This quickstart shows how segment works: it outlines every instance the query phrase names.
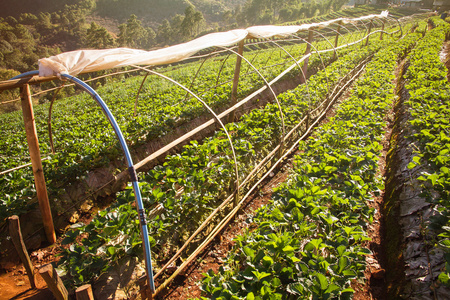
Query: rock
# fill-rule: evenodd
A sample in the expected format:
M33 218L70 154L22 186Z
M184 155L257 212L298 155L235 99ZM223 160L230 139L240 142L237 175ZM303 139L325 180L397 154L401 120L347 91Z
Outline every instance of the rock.
M69 222L75 224L73 223L77 223L80 217L79 213L77 212L79 211L73 211L71 218L70 216Z
M84 213L86 213L90 211L93 206L92 207L92 202L91 200L87 200L89 201L85 201L80 207L80 210Z
M22 286L26 284L25 281L18 281L16 284L16 286Z

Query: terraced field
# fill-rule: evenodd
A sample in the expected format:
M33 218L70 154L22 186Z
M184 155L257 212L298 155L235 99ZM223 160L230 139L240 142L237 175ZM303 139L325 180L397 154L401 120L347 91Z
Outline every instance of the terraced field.
M361 299L365 297L418 299L448 296L450 244L448 205L449 158L448 105L450 95L446 69L438 55L450 31L447 23L435 17L427 21L410 19L399 32L393 25L383 39L377 34L345 48L354 33L340 34L338 51L331 51L329 40L316 41L310 60L307 82L270 96L256 93L249 105L221 129L213 128L203 139L194 139L139 174L145 208L149 215L148 225L157 285L155 296L168 286L170 281L197 258L231 220L245 213L242 207L280 167L294 151L293 165L285 182L278 185L268 203L247 216L248 229L242 234L225 238L234 240L232 250L220 255L220 269L204 272L204 278L181 297L207 297L213 299ZM107 122L88 97L81 94L55 104L52 122L56 154L51 154L50 140L42 129L38 134L44 151L50 158L44 162L54 210L62 215L68 211L63 190L76 182L88 182L89 172L96 168L107 168L118 177L123 166L119 149ZM58 245L58 268L69 286L93 283L127 262L142 260L142 244L133 188L106 191L114 195L114 202L85 221L81 218L65 229ZM209 118L203 106L181 88L143 74L98 87L117 119L136 158L149 142L173 133L192 122ZM157 70L188 87L216 111L225 111L230 100L235 60L222 53L207 58ZM281 78L286 82L304 81L298 63L292 62L306 52L307 44L286 40L282 42L289 54L273 45L257 43L247 46L245 57L261 74L248 65L243 68L237 97L240 101L264 86L261 75L269 82L290 66L295 66ZM1 218L30 211L35 191L28 185L33 175L23 169L1 176L2 207ZM2 163L6 170L25 163L27 159L20 114L2 114ZM49 114L47 104L36 107L37 127L43 129ZM373 222L383 224L376 235L382 239L381 249L372 244ZM374 279L386 279L376 287L382 292L373 293ZM143 79L152 82L141 90ZM133 281L141 275L136 267ZM393 136L387 139L394 125Z

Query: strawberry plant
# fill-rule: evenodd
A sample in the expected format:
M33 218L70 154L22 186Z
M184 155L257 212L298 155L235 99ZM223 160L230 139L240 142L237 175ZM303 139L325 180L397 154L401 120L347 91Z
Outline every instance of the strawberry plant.
M367 239L367 224L372 221L373 210L367 204L384 186L376 172L384 126L383 117L394 97L392 79L397 57L402 55L416 43L418 34L411 34L400 43L393 43L379 51L368 65L364 76L358 80L349 99L340 105L334 117L314 134L310 140L300 143L300 154L296 158L294 171L289 180L275 190L271 204L259 210L251 221L258 225L255 229L237 238L235 248L228 257L226 264L215 274L210 271L204 275L203 289L211 299L328 299L335 298L350 299L354 291L351 287L352 280L364 278L365 256L371 252L363 246Z
M430 31L412 52L410 56L410 64L404 78L408 80L406 87L410 96L406 103L411 116L410 123L414 131L409 138L416 146L414 154L409 163L408 168L412 169L416 166L420 166L417 178L423 182L422 189L422 195L433 205L436 216L424 224L424 229L433 232L433 244L444 251L445 265L438 278L441 283L450 286L450 215L449 211L450 205L450 126L449 115L450 85L446 78L448 71L440 60L439 53L443 42L450 34L450 24L436 18L432 18L437 27Z

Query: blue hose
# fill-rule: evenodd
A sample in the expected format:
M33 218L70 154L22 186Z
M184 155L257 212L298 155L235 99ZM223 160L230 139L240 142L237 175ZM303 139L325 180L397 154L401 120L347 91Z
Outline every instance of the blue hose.
M115 119L106 104L94 89L76 77L66 74L60 74L64 77L73 82L91 95L101 107L114 129L115 133L119 140L123 151L126 158L135 196L136 203L138 208L139 218L145 254L147 270L147 275L151 291L154 292L155 290L152 267L150 245L145 211L139 187L136 173L128 147L121 131Z
M38 69L33 71L29 71L18 75L10 79L10 80L14 80L26 77L30 77L36 75L40 74L39 73Z
M155 288L152 267L150 245L145 211L140 191L135 168L127 145L123 135L114 117L106 104L94 89L76 77L66 74L61 74L61 76L66 78L74 83L92 96L96 102L100 105L103 111L107 117L110 123L113 127L116 135L119 140L126 159L135 195L135 200L137 205L142 238L144 247L147 271L147 276L151 291L154 292ZM12 80L38 75L39 71L30 71L16 76L11 79Z

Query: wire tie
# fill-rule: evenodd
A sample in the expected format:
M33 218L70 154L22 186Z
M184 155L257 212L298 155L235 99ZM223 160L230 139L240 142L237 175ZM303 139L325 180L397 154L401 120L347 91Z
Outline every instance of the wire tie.
M137 177L136 171L134 167L135 166L132 166L128 168L128 169L130 176L132 182L134 182L138 180Z
M141 224L142 225L147 225L147 223L145 211L144 209L139 209L139 216Z

